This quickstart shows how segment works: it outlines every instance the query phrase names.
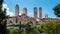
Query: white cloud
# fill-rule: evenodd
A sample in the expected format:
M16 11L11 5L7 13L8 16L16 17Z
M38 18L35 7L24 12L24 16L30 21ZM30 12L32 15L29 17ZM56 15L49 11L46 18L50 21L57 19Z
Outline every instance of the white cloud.
M3 6L2 10L4 11L4 8L6 8L7 15L12 16L14 15L13 12L10 12L8 7L7 4L3 4Z
M18 14L21 15L21 13Z

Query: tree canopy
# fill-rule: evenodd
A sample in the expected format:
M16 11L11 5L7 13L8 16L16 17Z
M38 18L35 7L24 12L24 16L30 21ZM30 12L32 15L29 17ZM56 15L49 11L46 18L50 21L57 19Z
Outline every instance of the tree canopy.
M6 10L5 8L3 12L2 8L3 0L0 0L0 34L6 34L7 30L6 32L7 29L6 28Z
M60 17L60 4L58 4L52 9L54 10L54 14L58 17Z

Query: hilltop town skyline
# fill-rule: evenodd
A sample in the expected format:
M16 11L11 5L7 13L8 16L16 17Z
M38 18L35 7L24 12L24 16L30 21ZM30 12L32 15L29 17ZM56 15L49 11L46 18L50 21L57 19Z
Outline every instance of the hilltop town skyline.
M11 16L14 16L15 13L15 7L17 3L19 5L19 14L22 14L23 8L27 8L27 14L28 14L28 16L30 16L30 17L34 17L34 15L33 15L33 9L34 7L37 7L38 11L39 11L39 7L42 7L42 16L43 16L43 19L45 17L44 15L46 14L48 14L48 16L49 18L58 18L54 14L52 9L53 9L53 6L57 5L60 2L60 0L54 0L52 1L52 0L51 1L48 1L48 0L44 1L43 0L39 0L37 1L37 0L34 0L32 1L32 0L29 1L28 0L25 0L23 1L23 0L18 0L18 1L17 0L10 0L8 1L8 0L4 0L4 4L3 5L5 4L5 5L8 5L6 7L8 9L7 11L11 11L9 13L11 13ZM51 5L51 2L52 2L53 5ZM54 4L53 2L55 2ZM44 4L44 3L46 3ZM28 1L28 2L27 1ZM46 2L47 1L47 2ZM52 15L51 15L52 14Z

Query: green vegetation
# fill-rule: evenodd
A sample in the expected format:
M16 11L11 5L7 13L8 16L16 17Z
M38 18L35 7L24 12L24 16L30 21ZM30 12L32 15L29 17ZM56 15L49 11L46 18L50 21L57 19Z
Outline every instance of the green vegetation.
M44 34L60 34L60 21L48 21L48 22L44 24Z
M60 17L60 4L59 4L53 8L54 12L54 14L58 17Z
M23 27L20 27L20 31L21 30L20 33L23 34L23 33L26 34L40 34L40 30L41 28L39 24L39 28L35 23L34 25L31 21L26 24L22 24L21 26ZM23 29L21 29L21 28L22 28Z
M14 29L10 29L10 34L18 34L18 30Z
M7 21L6 23L6 18L8 18L6 15L6 10L5 8L3 12L2 9L3 0L0 0L0 34L43 34L41 33L46 34L60 34L60 21L49 21L43 24L39 24L38 22L34 23L31 22L31 21L25 24L21 24L21 21L19 25L13 24L13 27L14 25L19 26L19 29L12 29L14 28L10 29L5 28L8 27L6 25ZM54 12L56 16L60 17L60 4L58 4L58 5L54 7ZM18 21L17 19L16 22ZM12 23L12 22L11 21L11 23Z
M7 33L6 24L6 18L7 18L6 14L6 10L5 8L3 12L2 9L3 0L0 0L0 34L6 34Z
M25 24L21 24L21 21L19 26L21 26L19 28L21 29L16 30L18 29L8 29L10 30L10 34L13 34L11 33L16 34L60 34L60 21L59 20L57 21L49 21L43 24L40 24L37 22L33 24L31 21Z
M37 21L34 25L31 21L25 24L21 24L21 23L20 21L19 29L15 29L15 28L8 29L9 32L6 33L13 34L38 34L43 33L43 25L41 24L42 25L38 24L38 23ZM36 25L36 23L37 23L37 24Z

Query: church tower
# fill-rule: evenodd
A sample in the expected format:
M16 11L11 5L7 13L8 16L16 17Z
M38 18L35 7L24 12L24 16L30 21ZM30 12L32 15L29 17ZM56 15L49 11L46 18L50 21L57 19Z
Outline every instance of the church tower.
M39 11L39 18L42 19L42 8L40 6Z
M38 18L37 9L38 8L34 7L34 19L37 19Z
M15 8L15 16L18 16L19 14L19 5L17 4Z
M27 16L27 8L23 8L23 14Z

